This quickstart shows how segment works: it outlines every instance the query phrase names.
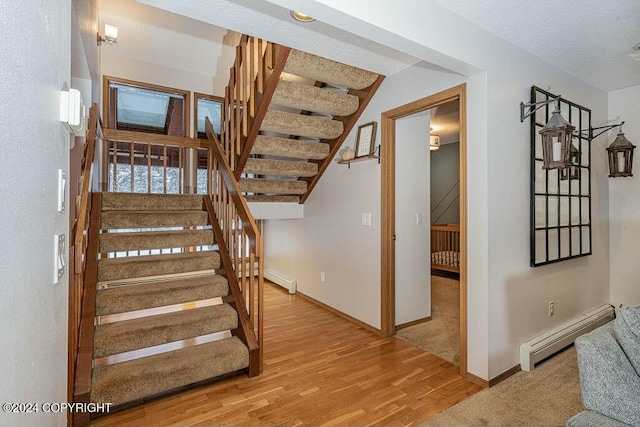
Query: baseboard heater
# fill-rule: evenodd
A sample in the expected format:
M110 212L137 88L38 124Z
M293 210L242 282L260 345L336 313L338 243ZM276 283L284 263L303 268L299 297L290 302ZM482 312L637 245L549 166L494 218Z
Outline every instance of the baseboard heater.
M297 290L297 281L292 279L272 270L265 268L264 273L264 277L269 280L286 289L287 289L290 294L295 294Z
M611 305L607 304L595 309L576 318L525 343L521 344L520 349L520 361L521 369L525 371L529 371L533 370L535 364L570 345L581 335L585 334L610 321L615 317L614 309Z

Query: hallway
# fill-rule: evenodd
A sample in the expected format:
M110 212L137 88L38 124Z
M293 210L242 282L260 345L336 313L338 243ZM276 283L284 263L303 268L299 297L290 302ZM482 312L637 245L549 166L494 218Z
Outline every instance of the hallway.
M273 285L265 284L265 351L264 373L257 377L238 376L159 399L95 420L93 426L179 425L418 425L450 406L482 389L459 376L457 367L396 338L383 339L360 327L298 296L293 296Z

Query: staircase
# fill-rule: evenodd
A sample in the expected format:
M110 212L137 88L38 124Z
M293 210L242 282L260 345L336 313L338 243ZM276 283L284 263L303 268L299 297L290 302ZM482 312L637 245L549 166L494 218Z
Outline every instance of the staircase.
M234 90L238 75L246 75L242 67L245 62L240 62L237 70L232 69L230 84L225 99L225 112L231 106L230 118L222 118L225 123L230 120L232 126L224 126L233 135L223 135L222 141L234 140L236 128L241 128L247 122L251 123L242 132L239 155L229 157L244 196L248 202L288 202L301 203L305 201L382 82L384 77L374 73L304 52L276 45L271 72L265 79L269 81L264 90L255 115L244 116L234 125L234 103L238 107L237 94L246 92L249 96L253 91ZM244 50L252 51L252 38L248 38L239 47L238 56L249 62L254 55L243 55ZM222 144L227 151L232 151L236 144ZM255 96L244 101L241 105L248 105Z
M83 400L98 403L110 402L114 407L134 402L239 371L244 371L251 376L259 372L258 345L235 277L226 278L221 259L229 256L227 251L218 247L215 238L217 223L211 220L204 195L186 195L114 193L94 193L92 201L92 215L89 226L89 253L92 245L96 252L96 286L89 281L85 303L94 318L92 336L90 388Z

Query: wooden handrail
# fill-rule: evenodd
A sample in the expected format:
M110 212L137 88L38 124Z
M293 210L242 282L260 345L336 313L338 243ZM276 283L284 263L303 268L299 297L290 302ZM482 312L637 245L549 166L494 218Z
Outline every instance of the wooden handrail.
M130 131L110 129L103 129L104 140L121 141L143 143L154 143L173 146L192 148L207 148L207 145L205 141L201 139L177 136L176 136Z
M250 242L250 248L256 252L256 256L262 256L258 251L257 242L260 233L253 217L250 213L248 206L245 199L242 195L238 182L235 178L225 157L221 146L215 133L212 124L207 116L205 119L205 128L212 154L219 165L219 171L223 178L222 182L233 202L243 223L243 229L247 232ZM247 223L249 225L248 229L245 228Z
M91 376L94 314L97 273L98 239L100 215L100 199L91 193L94 160L97 140L101 137L101 132L98 105L94 104L90 110L86 142L81 168L79 195L77 199L75 220L72 229L73 243L69 252L72 257L70 269L74 277L69 283L69 346L68 363L69 401L78 402L89 402ZM75 427L80 427L89 424L88 414L73 413L68 418L68 423Z
M460 230L460 225L458 224L433 224L435 225L431 225L431 230L434 231L446 231L459 232Z
M246 309L249 322L256 331L258 352L251 348L251 334L248 334L246 324L235 331L238 337L246 341L250 351L251 362L250 375L261 373L263 366L263 320L264 306L263 302L264 270L263 243L261 234L242 194L238 183L228 162L222 147L214 131L210 120L206 117L205 128L209 143L208 172L210 195L204 198L221 256L225 273L228 279L233 298L238 309L240 321L244 322L242 314ZM255 264L259 267L257 277L255 273ZM258 292L257 300L255 296L256 284ZM257 314L255 307L257 302Z

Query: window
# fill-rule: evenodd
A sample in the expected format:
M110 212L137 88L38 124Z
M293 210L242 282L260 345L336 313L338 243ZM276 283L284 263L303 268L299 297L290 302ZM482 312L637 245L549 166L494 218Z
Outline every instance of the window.
M205 117L208 117L212 124L216 135L220 136L220 132L222 119L221 113L224 102L224 98L199 93L195 93L195 126L197 138L206 139L205 121Z
M189 92L176 89L109 77L105 77L105 82L107 98L105 102L105 119L108 128L115 129L178 136L188 136L188 114Z

